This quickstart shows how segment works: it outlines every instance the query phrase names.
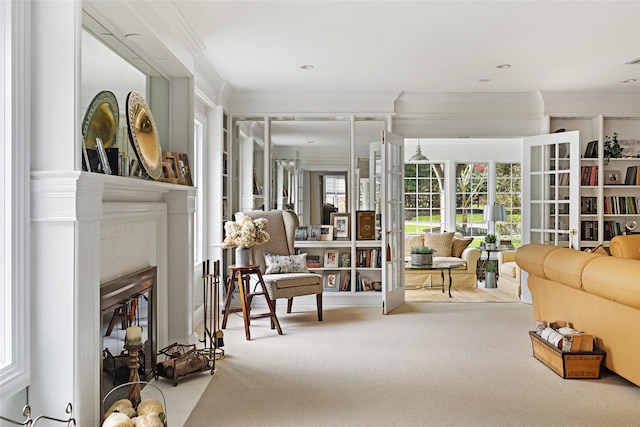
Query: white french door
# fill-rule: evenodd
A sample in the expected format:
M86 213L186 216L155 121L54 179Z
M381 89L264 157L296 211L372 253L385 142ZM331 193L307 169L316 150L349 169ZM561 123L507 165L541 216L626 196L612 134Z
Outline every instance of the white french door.
M523 139L523 195L522 206L523 244L534 243L553 245L571 248L579 248L580 237L579 232L580 153L579 132L573 131L529 137ZM523 286L522 300L526 302L532 302L527 286ZM522 284L526 284L526 273L523 271Z
M383 262L382 273L385 279L383 283L383 313L387 314L405 303L404 274L404 167L403 138L397 135L383 131L381 149L381 193L383 197L381 201L383 215L381 223L382 229L382 250L386 252L386 262Z

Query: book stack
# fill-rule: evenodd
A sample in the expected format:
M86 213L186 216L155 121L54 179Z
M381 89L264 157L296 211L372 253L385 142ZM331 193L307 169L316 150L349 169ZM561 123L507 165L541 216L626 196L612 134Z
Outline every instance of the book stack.
M317 268L321 267L320 260L320 256L318 255L307 255L307 268Z
M599 141L595 140L587 143L587 145L585 149L584 158L597 158L598 156L598 142Z

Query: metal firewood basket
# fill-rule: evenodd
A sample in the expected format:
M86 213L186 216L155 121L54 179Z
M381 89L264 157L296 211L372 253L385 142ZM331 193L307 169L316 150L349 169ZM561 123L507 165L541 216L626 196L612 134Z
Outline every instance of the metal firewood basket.
M160 395L164 410L164 426L167 427L168 425L168 420L166 400L164 394L161 389L157 386L149 382L145 381L137 381L135 382L127 382L119 385L108 392L103 399L103 407L106 413L107 409L105 405L110 395L118 390L118 389L131 386L137 384L139 385L150 386L156 390Z

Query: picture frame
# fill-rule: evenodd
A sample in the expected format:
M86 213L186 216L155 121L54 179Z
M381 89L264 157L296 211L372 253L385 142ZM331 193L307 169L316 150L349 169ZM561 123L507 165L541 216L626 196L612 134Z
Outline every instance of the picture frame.
M340 255L340 267L343 268L347 268L351 267L351 256L350 252L342 252Z
M334 228L334 240L350 240L350 213L334 213L336 212L330 214L330 220L331 224Z
M320 240L326 241L329 240L333 240L333 226L329 225L321 225L320 228Z
M301 226L303 227L297 227L295 231L294 240L299 241L306 241L308 237L308 231L307 227Z
M309 225L308 228L307 240L313 241L320 240L321 232L321 225L317 224L312 224L314 225Z
M326 271L324 275L323 290L329 292L338 292L340 287L340 271Z
M191 186L193 185L192 177L188 158L187 154L167 151L162 151L162 176L158 179L159 181Z
M324 263L324 267L327 268L338 268L339 262L339 251L335 249L327 249L326 251L325 249Z
M624 180L621 174L621 170L605 170L604 174L605 182L606 185L622 185L624 184Z
M362 211L356 211L356 240L374 240L376 235L375 222L375 211L370 210Z

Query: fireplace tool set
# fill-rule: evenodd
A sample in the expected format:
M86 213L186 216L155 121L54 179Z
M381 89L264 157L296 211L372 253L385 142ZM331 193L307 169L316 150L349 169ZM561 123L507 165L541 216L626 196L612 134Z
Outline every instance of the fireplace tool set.
M215 359L224 357L223 343L223 333L219 328L219 295L220 273L220 261L215 261L213 267L213 273L210 272L208 259L203 265L203 286L205 319L204 324L204 337L200 342L204 343L204 349L197 349L195 344L182 344L174 343L159 351L158 356L162 355L166 358L156 364L155 378L162 377L172 379L175 387L179 379L183 378L189 375L209 370L212 376L215 372Z

